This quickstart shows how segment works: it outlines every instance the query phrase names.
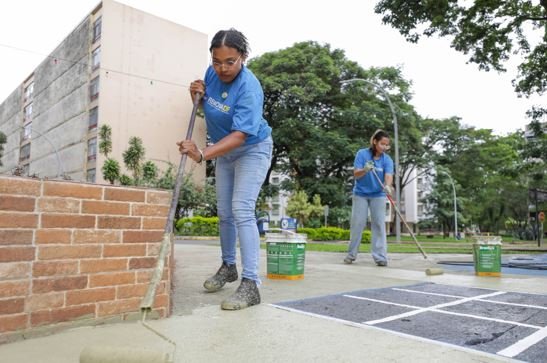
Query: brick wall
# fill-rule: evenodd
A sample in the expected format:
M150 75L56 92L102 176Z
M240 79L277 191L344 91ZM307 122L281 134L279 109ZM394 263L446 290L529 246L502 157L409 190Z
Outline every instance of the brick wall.
M0 176L0 343L78 325L88 325L106 321L132 319L139 317L139 305L147 289L163 235L172 193L165 191L59 181L52 181ZM163 278L158 288L152 316L165 317L169 315L171 306L170 292L174 263L169 256Z

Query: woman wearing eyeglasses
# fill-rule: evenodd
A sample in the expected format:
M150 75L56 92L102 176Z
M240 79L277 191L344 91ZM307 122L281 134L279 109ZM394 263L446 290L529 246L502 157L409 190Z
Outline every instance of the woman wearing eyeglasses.
M355 182L353 190L353 198L350 237L350 242L348 248L348 254L343 263L351 264L356 259L361 241L362 233L367 223L368 214L370 210L372 239L371 244L371 251L374 262L379 266L387 266L387 243L385 227L386 193L392 194L393 190L392 186L394 167L391 157L384 152L390 148L390 137L384 130L377 130L371 138L369 148L358 150L354 162L354 172Z
M273 143L271 136L271 129L263 116L263 90L257 78L244 64L249 54L249 47L246 37L234 28L217 32L211 41L210 50L212 61L205 74L204 80L196 80L190 84L190 96L197 94L202 95L201 104L205 116L207 131L212 143L201 151L192 140L185 140L178 143L180 151L198 163L208 160L216 159L215 171L216 181L217 207L220 225L221 265L217 272L204 282L204 288L209 292L219 291L226 283L238 280L238 272L236 266L236 239L239 239L242 265L241 282L235 293L221 303L221 308L227 310L238 310L260 303L259 284L259 263L260 241L255 214L256 201L270 165Z

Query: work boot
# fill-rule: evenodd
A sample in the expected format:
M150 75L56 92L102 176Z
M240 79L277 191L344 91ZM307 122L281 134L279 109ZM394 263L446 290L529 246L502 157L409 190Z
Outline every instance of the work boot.
M352 264L355 259L348 256L344 258L343 262L346 264Z
M232 282L238 280L238 274L237 269L235 264L231 265L228 265L224 262L216 273L216 274L206 280L203 285L205 289L209 292L214 292L220 290L224 286L226 282Z
M387 261L378 261L377 260L376 265L382 267L386 267L387 265Z
M260 303L260 296L258 288L256 282L252 280L246 278L242 278L241 284L237 289L234 294L229 297L221 303L221 308L224 310L238 310L246 308Z

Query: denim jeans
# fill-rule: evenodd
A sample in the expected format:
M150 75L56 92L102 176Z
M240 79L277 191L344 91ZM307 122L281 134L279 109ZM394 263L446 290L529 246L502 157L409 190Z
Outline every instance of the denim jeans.
M355 195L353 195L352 213L350 235L350 243L348 249L348 257L352 259L356 259L361 241L362 233L367 223L369 210L370 210L372 239L371 242L371 251L374 262L387 262L387 244L385 226L386 198L384 197L369 198Z
M273 141L270 137L259 143L241 146L216 159L216 180L217 208L219 219L220 237L222 256L222 261L230 265L236 263L236 240L239 236L242 267L241 277L256 281L259 285L260 281L258 276L259 264L260 241L255 212L256 201L270 166L273 146Z

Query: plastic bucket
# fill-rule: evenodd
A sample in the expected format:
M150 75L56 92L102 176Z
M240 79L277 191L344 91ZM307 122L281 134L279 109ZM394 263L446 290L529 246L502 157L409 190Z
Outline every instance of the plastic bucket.
M291 233L287 231L282 231L282 233L266 233L267 267L267 277L271 279L277 279L298 280L304 278L305 248L307 236L304 234Z
M501 276L501 237L497 236L478 236L474 237L475 241L473 248L475 274L479 276Z

